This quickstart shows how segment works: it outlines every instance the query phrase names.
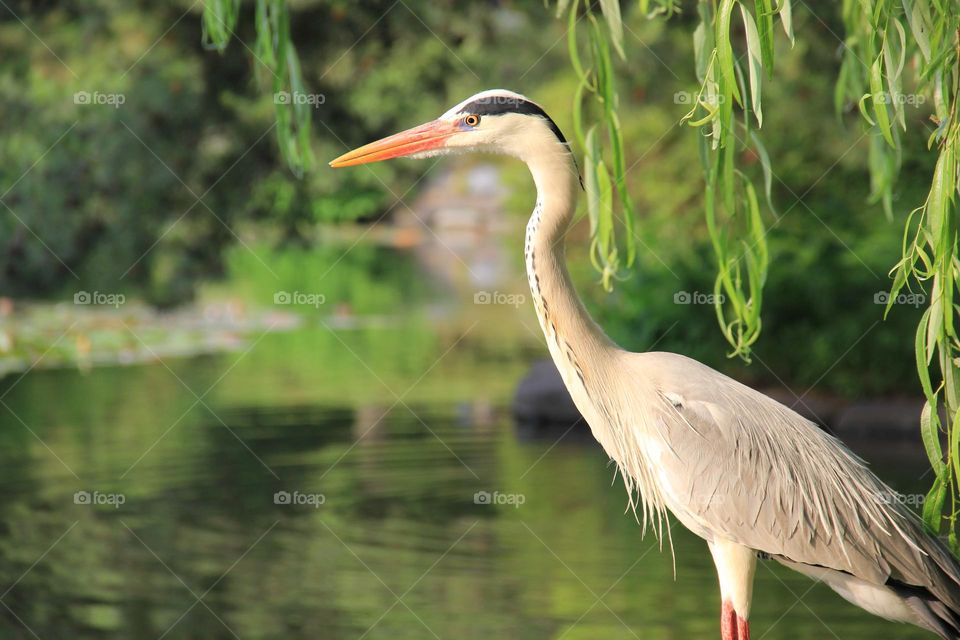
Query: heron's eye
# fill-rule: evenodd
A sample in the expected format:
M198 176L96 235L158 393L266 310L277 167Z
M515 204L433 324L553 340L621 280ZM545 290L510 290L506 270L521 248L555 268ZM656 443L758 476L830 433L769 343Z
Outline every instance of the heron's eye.
M464 119L464 123L472 127L476 127L480 122L480 116L475 114L468 114Z

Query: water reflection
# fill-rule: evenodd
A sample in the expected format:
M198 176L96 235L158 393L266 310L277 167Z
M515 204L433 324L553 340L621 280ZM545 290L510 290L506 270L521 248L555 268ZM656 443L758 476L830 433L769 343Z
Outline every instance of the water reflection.
M154 402L150 411L114 430L100 431L98 417L57 424L58 406L28 406L29 399L56 386L67 397L95 397L99 373L87 377L61 372L24 380L9 396L12 408L30 415L50 452L24 429L5 428L0 499L3 539L0 565L7 585L4 637L30 637L26 624L41 638L351 638L498 637L537 638L684 638L716 635L716 589L712 566L702 544L678 527L672 531L676 552L676 580L670 555L651 538L641 540L637 523L623 513L624 498L598 448L578 437L556 443L562 431L521 439L499 410L487 425L465 421L463 404L236 406L201 407L169 432L131 471L129 466L177 416L181 406ZM811 588L810 581L773 567L759 569L754 629L780 638L821 638L828 635L821 619L841 638L872 637L892 630L842 602L821 586ZM118 402L145 402L157 389L143 382L154 375L140 367L115 380ZM119 507L74 504L73 493L80 490L124 493L127 501ZM523 495L522 506L475 504L476 492ZM323 504L276 504L276 492L324 496ZM922 637L902 627L902 637Z

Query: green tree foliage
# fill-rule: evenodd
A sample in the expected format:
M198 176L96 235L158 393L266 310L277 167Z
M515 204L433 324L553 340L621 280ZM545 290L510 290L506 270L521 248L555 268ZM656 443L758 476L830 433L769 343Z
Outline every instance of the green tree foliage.
M378 218L390 212L430 165L403 163L350 172L304 171L313 158L333 158L353 146L435 115L438 104L492 85L518 65L507 49L490 45L496 37L511 37L547 51L551 34L537 27L533 17L544 18L540 5L506 13L478 4L450 13L445 6L416 5L416 13L395 2L304 1L293 3L228 2L215 20L200 12L217 4L129 2L94 0L87 2L40 3L12 2L0 25L0 98L3 102L0 201L0 291L7 295L68 297L78 289L143 292L155 304L172 305L191 298L197 279L217 275L222 269L221 250L229 244L245 245L255 255L262 227L280 228L280 240L302 240L316 223ZM89 95L90 103L75 102L75 94ZM97 102L120 95L121 104Z

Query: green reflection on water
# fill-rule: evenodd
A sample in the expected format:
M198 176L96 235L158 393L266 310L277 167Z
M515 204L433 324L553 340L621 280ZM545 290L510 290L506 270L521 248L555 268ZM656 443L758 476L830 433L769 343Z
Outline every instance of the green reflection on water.
M249 351L82 373L65 370L38 371L4 381L0 442L0 574L3 578L2 637L51 638L492 638L685 638L718 636L718 588L705 545L678 526L672 529L677 563L623 511L626 499L602 453L581 428L539 431L516 428L504 408L535 351L513 308L460 311L438 321L407 314L381 325L338 330L324 314L309 314L300 330L252 338ZM878 621L798 575L764 563L758 571L752 626L757 638L819 638L926 637L918 631ZM122 506L74 504L76 491L123 495ZM323 505L274 503L277 492L323 497ZM475 504L476 492L498 492L522 506ZM406 279L416 274L402 256L392 272ZM390 288L389 268L370 286ZM268 284L250 295L260 298L275 285ZM476 324L479 311L498 315ZM385 313L367 297L370 313Z

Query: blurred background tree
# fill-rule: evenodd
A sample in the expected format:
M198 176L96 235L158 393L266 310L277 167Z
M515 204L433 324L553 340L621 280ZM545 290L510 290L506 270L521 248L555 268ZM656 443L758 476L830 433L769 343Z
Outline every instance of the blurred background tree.
M33 297L60 295L86 281L105 289L138 292L155 304L167 306L190 300L197 280L219 275L222 248L241 241L248 223L261 223L281 240L302 239L315 223L380 218L424 169L401 164L374 173L311 171L298 178L283 161L275 136L274 95L255 50L255 4L240 4L234 44L218 54L204 48L200 5L183 1L163 4L97 0L83 3L12 2L0 25L0 98L6 106L0 154L7 210L0 218L0 290L13 295ZM491 11L482 3L452 11L450 5L426 3L415 12L391 3L313 2L293 2L293 37L302 58L305 87L323 103L313 105L314 135L309 140L313 156L334 157L348 145L430 115L438 108L438 99L492 83L511 65L510 52L494 45L497 38L518 38L542 51L549 48L548 32L534 28L532 15L516 10ZM73 99L78 93L124 96L118 108L94 108ZM430 35L430 29L443 31L445 42Z
M323 162L352 146L430 118L469 93L497 85L519 90L543 102L565 131L574 131L569 101L578 86L568 61L566 21L555 20L540 2L408 3L307 0L287 3L304 91L319 98L311 106L310 154L317 162L298 178L278 143L274 78L260 61L257 45L258 2L239 3L231 38L217 51L199 4L96 1L81 4L12 2L0 28L0 90L7 109L0 152L5 208L0 220L0 291L21 297L59 299L81 287L120 290L166 308L192 299L198 284L223 277L226 255L238 247L246 258L229 262L260 270L258 252L322 241L324 225L385 220L429 167L427 163L384 164L371 171L333 172ZM749 367L728 360L711 307L675 305L677 291L712 293L716 264L703 217L703 185L695 139L678 124L690 106L676 96L694 94L699 84L690 37L699 18L690 11L663 22L629 10L622 16L629 64L614 59L629 194L637 211L637 268L609 295L596 285L588 254L589 226L583 219L573 253L577 282L603 323L625 346L681 351L758 384L814 385L823 392L914 394L912 331L921 312L906 306L884 321L874 296L890 287L885 273L898 257L906 205L923 199L935 161L918 138L904 137L901 176L892 195L892 222L870 195L869 145L854 109L836 117L833 85L844 59L836 35L845 29L840 8L823 7L814 15L800 7L795 16L796 46L777 41L777 80L764 85L766 147L774 162L773 201L784 203L777 218L765 212L771 263L763 312L765 337L752 347L758 361ZM504 171L519 229L532 200L529 182L522 171ZM73 99L83 91L122 94L126 101L116 108L92 108ZM743 150L737 164L762 185L762 172L756 152ZM924 119L930 105L909 112L911 119Z

